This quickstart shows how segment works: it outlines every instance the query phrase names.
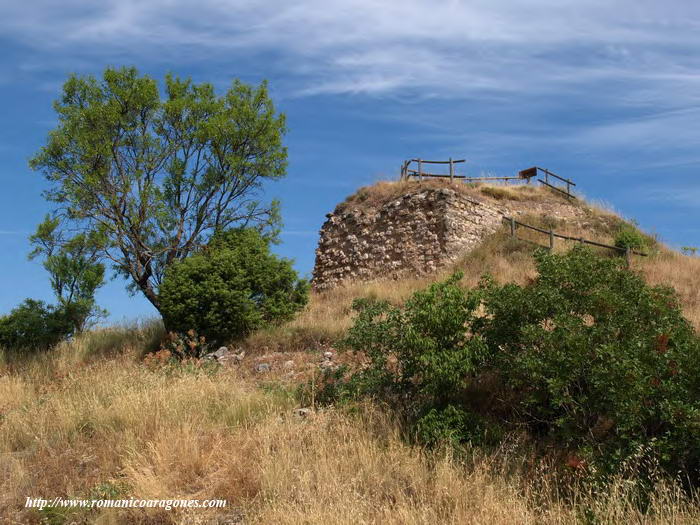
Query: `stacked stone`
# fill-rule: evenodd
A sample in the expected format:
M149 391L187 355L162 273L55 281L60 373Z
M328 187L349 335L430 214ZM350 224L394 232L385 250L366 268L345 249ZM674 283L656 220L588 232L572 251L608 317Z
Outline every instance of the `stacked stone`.
M462 255L499 227L504 210L496 206L476 201L448 188L414 191L374 209L352 209L330 214L322 228L313 275L313 286L317 291L329 289L348 281L364 281L382 278L394 278L431 272Z

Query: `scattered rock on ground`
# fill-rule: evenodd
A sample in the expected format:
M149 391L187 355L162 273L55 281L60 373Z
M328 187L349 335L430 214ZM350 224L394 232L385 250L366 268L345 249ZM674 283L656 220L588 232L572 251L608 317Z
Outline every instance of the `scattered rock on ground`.
M204 359L214 360L222 364L227 362L240 363L245 355L245 351L240 351L236 353L231 352L227 347L223 346L214 352L209 353L204 356Z
M263 373L268 372L272 369L268 363L260 363L256 365L255 370L260 373Z
M332 359L333 355L331 352L325 352L324 354L324 358L320 365L319 365L322 370L330 369L331 370L336 368L336 365L334 364Z

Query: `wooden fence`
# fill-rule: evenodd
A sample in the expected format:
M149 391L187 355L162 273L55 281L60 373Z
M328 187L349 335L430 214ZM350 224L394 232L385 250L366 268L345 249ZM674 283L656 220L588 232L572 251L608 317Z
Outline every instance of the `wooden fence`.
M531 242L541 247L553 250L555 245L555 239L559 238L565 240L572 241L612 250L625 254L628 267L630 264L632 255L647 256L648 254L627 248L622 248L585 239L582 237L578 238L557 233L552 230L547 230L523 223L511 217L503 217L503 221L510 225L510 235L512 238L527 242ZM523 239L517 236L517 227L525 228L547 235L549 243L548 246L543 246L527 239Z
M569 179L564 178L546 169L535 166L519 172L519 177L528 178L536 177L540 173L544 174L544 179L536 179L542 184L566 196L569 200L577 198L571 193L571 187L577 185ZM550 179L550 177L562 182L567 186L557 186L555 182Z
M577 186L572 180L560 176L546 169L535 166L521 171L515 176L492 177L486 176L475 177L455 174L455 165L465 163L466 159L449 159L445 161L438 161L415 158L403 161L400 171L400 181L409 180L413 177L420 182L425 178L448 178L452 181L458 179L467 182L492 181L525 181L529 183L531 179L543 174L544 178L537 178L538 182L565 196L570 200L576 198L571 191L572 186ZM432 173L425 170L425 165L448 165L449 169L448 173ZM563 185L557 185L556 181L563 183Z
M453 182L456 178L465 182L490 181L505 181L516 180L521 181L525 179L529 182L531 177L536 176L536 174L526 175L522 175L522 171L518 176L512 177L490 177L486 176L480 177L475 177L464 175L459 175L455 173L455 165L465 163L466 159L453 159L451 158L446 161L434 161L421 159L417 158L404 161L401 166L400 175L400 180L409 180L413 177L421 181L425 178L448 178ZM432 173L425 171L426 165L448 165L449 169L448 173Z

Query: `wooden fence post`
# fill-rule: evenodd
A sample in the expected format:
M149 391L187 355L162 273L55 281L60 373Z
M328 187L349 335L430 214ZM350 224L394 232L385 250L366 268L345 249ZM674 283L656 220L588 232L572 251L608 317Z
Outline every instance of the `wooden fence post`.
M453 162L451 156L449 159L450 178L451 183L455 182L454 181L454 167Z
M422 161L419 157L418 162L419 181L420 182L422 182Z
M628 270L631 266L631 250L628 246L625 250L626 263Z
M511 217L510 220L510 225L511 237L515 238L515 227L516 229L515 219Z
M550 230L549 235L549 242L550 252L553 251L554 247L554 239L555 239L554 235L553 230Z

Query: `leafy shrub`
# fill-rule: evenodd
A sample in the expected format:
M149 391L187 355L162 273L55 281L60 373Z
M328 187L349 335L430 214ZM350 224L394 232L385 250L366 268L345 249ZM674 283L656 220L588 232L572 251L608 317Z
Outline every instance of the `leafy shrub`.
M651 239L646 236L633 225L624 224L620 227L615 236L614 241L614 245L619 248L634 250L641 250L649 248Z
M473 412L462 407L450 404L441 408L431 408L416 421L416 435L422 443L429 445L436 445L442 443L452 443L469 442L473 444L486 444L492 441L492 432L497 427ZM499 436L501 432L497 432L495 436Z
M0 317L0 346L10 350L44 350L56 344L71 334L74 327L69 314L63 309L49 305L39 300L27 299L7 315Z
M683 317L675 294L672 289L647 286L639 276L624 269L620 260L595 257L588 249L578 248L565 255L537 254L539 277L529 286L485 284L486 316L479 331L487 340L493 356L492 363L519 394L517 410L519 417L535 431L612 466L618 465L641 448L649 447L666 468L694 471L700 466L700 435L697 431L700 413L700 343L689 323Z
M477 290L465 291L458 286L459 275L417 293L401 307L364 299L356 303L358 315L345 344L368 355L369 365L349 379L346 386L357 394L371 394L388 401L408 417L424 441L489 440L501 431L494 422L506 420L510 429L528 428L532 435L578 455L603 473L616 471L642 449L670 473L681 470L698 480L700 455L700 341L681 312L675 293L669 288L647 286L639 276L624 269L621 259L598 257L588 248L578 247L563 255L540 252L535 255L539 276L525 287L513 284L498 285L486 277ZM499 403L475 404L480 394L500 399ZM500 389L496 392L479 392L480 388Z
M471 335L466 328L471 325L480 302L478 294L465 292L457 285L461 275L457 274L447 281L431 285L428 289L416 292L402 307L395 307L386 302L373 300L357 300L353 306L358 315L344 342L345 346L364 353L370 362L369 366L351 378L345 388L354 395L374 395L401 409L408 418L416 423L419 436L431 443L445 437L453 441L454 435L464 436L469 433L467 428L453 428L448 431L445 426L455 422L466 422L472 418L460 406L463 392L470 378L474 376L486 351L486 346L480 337Z
M160 350L180 359L191 358L200 358L210 351L209 347L204 336L198 336L197 332L192 329L182 335L182 333L170 332L166 335L165 339L161 345Z
M308 283L299 279L289 260L277 258L269 249L269 241L255 229L235 229L216 235L205 249L198 253L172 265L167 271L159 292L161 311L167 330L184 334L192 328L211 344L217 345L242 337L259 328L291 319L308 301Z

